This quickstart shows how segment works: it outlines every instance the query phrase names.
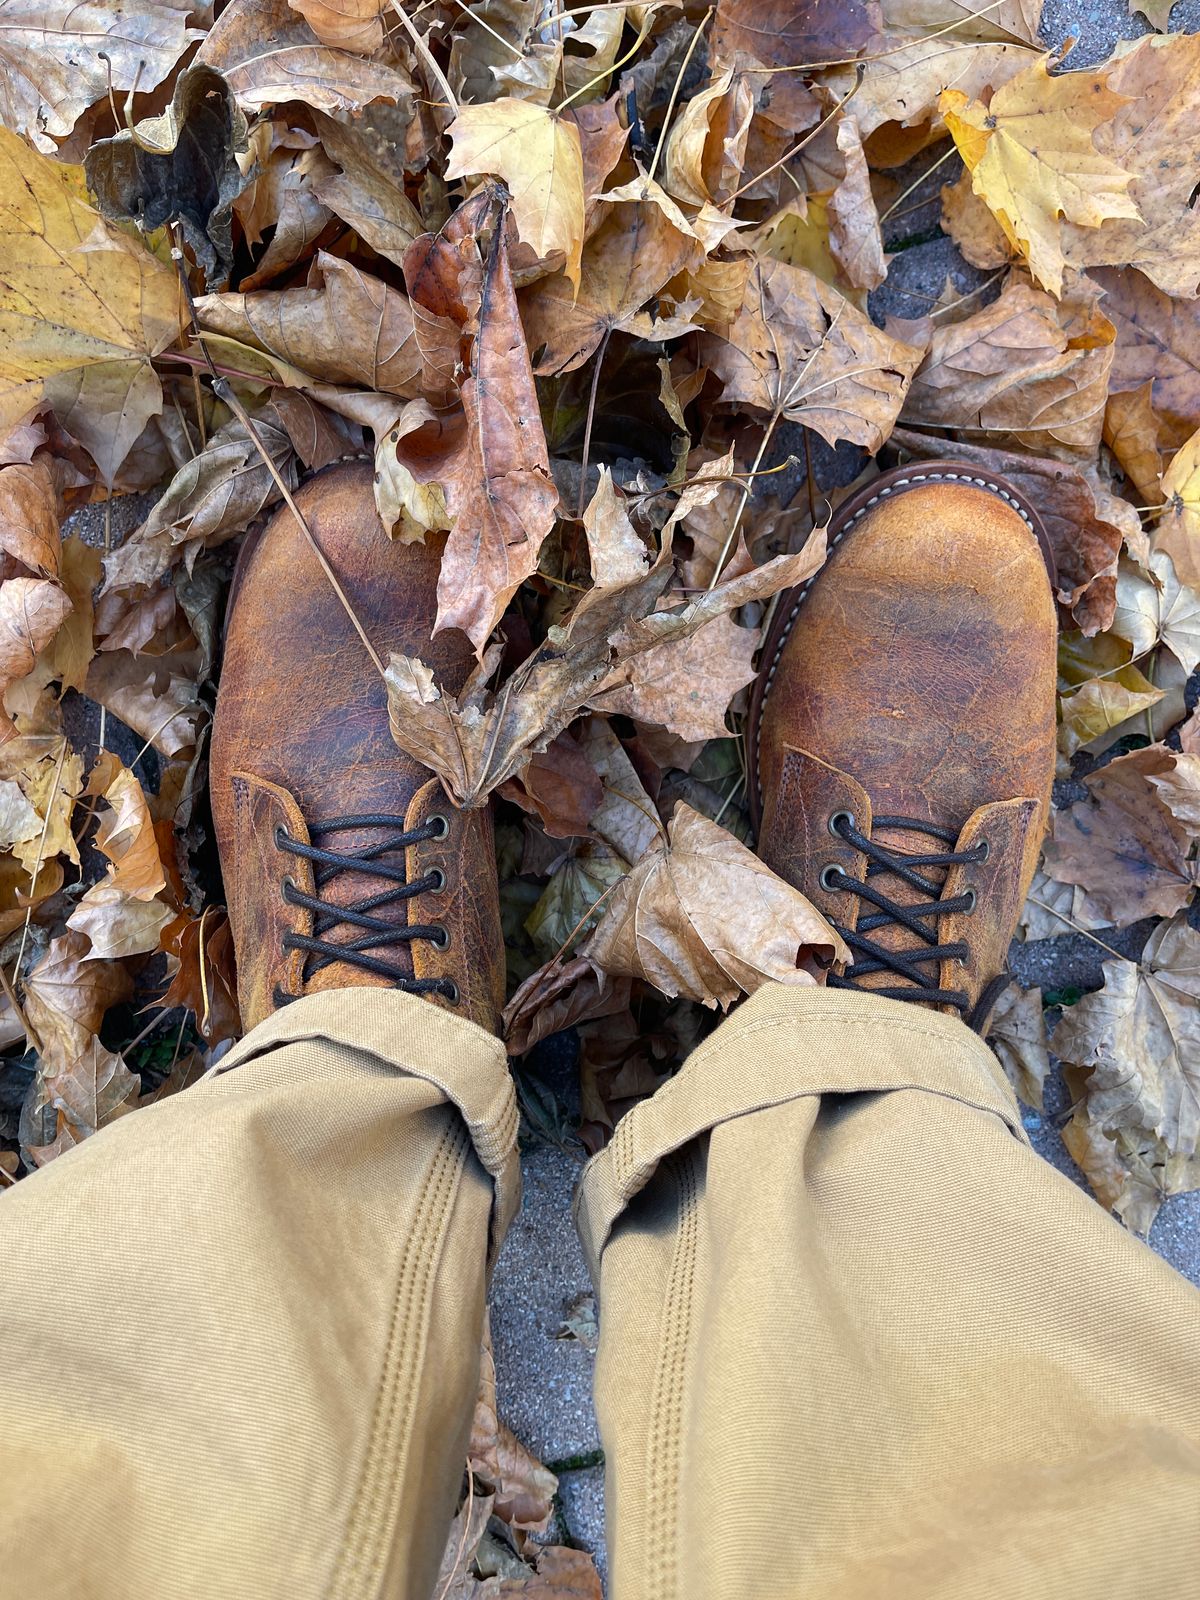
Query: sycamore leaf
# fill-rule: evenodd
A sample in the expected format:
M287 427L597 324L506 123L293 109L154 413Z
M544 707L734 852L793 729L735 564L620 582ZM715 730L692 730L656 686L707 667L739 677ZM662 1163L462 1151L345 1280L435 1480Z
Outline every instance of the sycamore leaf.
M742 993L753 993L766 982L819 983L833 961L846 962L850 955L839 935L799 892L779 878L731 834L680 802L668 826L668 845L649 853L616 888L583 954L604 973L642 978L669 996L682 995L710 1006L729 1007Z
M0 429L25 417L44 396L73 435L89 450L106 482L110 482L145 424L161 408L161 388L149 362L174 340L182 327L178 276L137 241L106 222L75 193L70 169L37 154L18 137L0 127Z
M59 577L61 547L59 491L52 470L43 458L24 464L7 465L0 469L0 548L35 573L51 578Z
M584 175L579 130L575 124L543 107L509 97L483 104L462 106L448 131L454 147L446 170L447 178L492 174L502 179L510 191L513 216L520 238L543 259L560 250L565 256L567 277L579 288L584 227Z
M1049 1050L1040 988L1022 990L1014 983L1009 986L997 1001L988 1030L988 1042L999 1059L1014 1090L1023 1102L1039 1110L1043 1107L1043 1086L1050 1069Z
M1092 1070L1088 1085L1088 1115L1103 1131L1144 1128L1160 1136L1171 1155L1193 1156L1200 1138L1200 937L1180 918L1156 927L1138 963L1117 958L1104 962L1105 986L1100 992L1086 996L1068 1011L1054 1031L1054 1050L1062 1059Z
M924 351L884 334L835 289L804 269L769 259L756 262L749 275L740 312L725 336L705 335L699 341L701 358L724 384L720 404L778 414L812 428L831 444L847 439L875 453L889 437Z
M1099 124L1111 119L1124 103L1124 97L1108 89L1101 73L1066 73L1051 77L1043 57L998 90L987 107L957 89L948 89L939 97L939 108L972 177L973 189L988 205L1014 246L1024 255L1035 278L1056 295L1061 292L1064 266L1060 218L1094 228L1110 217L1139 218L1138 206L1127 193L1133 173L1098 151L1092 135Z
M1200 429L1177 450L1161 479L1161 494L1166 503L1166 512L1156 522L1153 540L1154 549L1169 556L1180 581L1194 588L1200 586Z
M998 299L958 323L935 328L926 360L913 380L904 411L904 420L960 430L978 430L988 435L1007 434L1022 448L1093 459L1101 432L1115 330L1086 294L1061 306L1017 275L1011 275Z
M62 589L51 581L29 578L12 578L0 583L0 698L16 682L32 671L39 653L49 644L70 612L72 603ZM10 737L13 725L0 709L0 738L4 737L5 726Z
M611 330L635 327L644 307L667 283L701 256L697 240L679 230L658 204L648 201L612 205L584 248L576 293L561 274L541 280L522 297L522 316L539 375L571 371L583 364Z
M204 34L186 25L196 9L191 0L138 0L118 7L93 0L0 0L0 123L52 155L84 112L114 90L119 97L136 88L147 95L168 76L189 45Z
M1089 77L1106 82L1125 102L1095 130L1095 149L1133 177L1127 197L1137 209L1127 215L1133 220L1110 220L1098 229L1063 226L1065 258L1078 268L1105 265L1137 267L1170 296L1195 297L1200 291L1200 221L1194 208L1195 170L1200 157L1200 131L1194 111L1200 84L1200 38L1180 33L1169 38L1149 37L1129 46L1094 74L1065 73L1064 79Z
M1121 925L1149 915L1171 915L1187 904L1196 883L1196 866L1189 858L1191 840L1188 831L1177 821L1151 781L1152 776L1172 772L1176 757L1160 745L1122 755L1085 779L1086 796L1055 813L1043 860L1048 877L1084 889L1084 908L1095 925Z
M1143 570L1130 563L1124 564L1118 578L1116 610L1112 622L1112 632L1132 646L1135 657L1141 657L1162 643L1175 655L1186 673L1191 673L1200 661L1200 594L1179 581L1169 550L1161 546L1149 556L1147 568Z
M246 111L260 111L272 104L299 101L327 113L358 110L379 99L404 104L412 98L412 83L395 67L321 42L305 20L284 0L243 0L226 8L211 29L196 59L221 71L239 103Z
M315 281L302 288L204 296L196 302L201 328L241 341L331 384L346 383L405 397L415 397L420 391L421 363L413 332L413 314L407 298L377 278L326 252L317 252Z

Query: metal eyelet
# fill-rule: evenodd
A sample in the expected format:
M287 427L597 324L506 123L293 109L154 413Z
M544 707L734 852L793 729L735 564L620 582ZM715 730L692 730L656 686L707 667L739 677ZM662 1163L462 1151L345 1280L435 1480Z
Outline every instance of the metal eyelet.
M836 863L829 863L821 869L818 880L821 888L827 892L837 892L837 885L831 881L835 874L840 878L845 876L842 867Z
M451 941L451 937L449 931L446 927L440 925L435 929L435 934L432 940L434 947L440 951L444 951L449 948Z
M435 839L443 839L448 836L450 829L449 821L444 814L435 814L427 819L427 825L437 828L431 837Z
M300 997L283 989L281 985L275 984L272 997L274 1006L279 1009L293 1002Z
M434 867L427 875L428 881L427 893L440 893L445 889L446 883L445 873L439 868Z
M291 837L286 828L281 824L276 824L274 831L274 841L277 849L282 849L284 846L284 841L290 841Z
M977 863L981 864L987 861L990 855L990 843L986 840L979 840L975 847L978 852L976 859Z
M460 1000L460 992L457 984L452 980L447 980L445 988L443 990L444 997L453 1005L457 1005Z
M964 914L969 915L973 913L976 908L977 900L977 895L974 888L968 888L965 892L965 897L968 903L963 907Z
M289 874L282 879L281 888L281 897L285 904L295 904L292 894L297 890L297 886L293 877Z
M850 828L855 828L857 824L853 813L847 810L839 810L831 815L827 823L829 833L839 839L844 838L838 829L838 824L844 820Z

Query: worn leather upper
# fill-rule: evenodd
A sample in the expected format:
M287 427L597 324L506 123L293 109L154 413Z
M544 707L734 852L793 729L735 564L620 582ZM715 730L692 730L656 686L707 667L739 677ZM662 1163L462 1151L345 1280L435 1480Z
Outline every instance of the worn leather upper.
M761 809L759 853L835 922L852 929L869 911L853 893L822 888L821 869L833 862L861 882L867 875L866 857L830 832L830 818L848 811L868 835L905 851L966 850L986 839L987 860L949 869L941 898L976 890L976 910L942 917L939 942L967 941L967 961L943 963L941 986L968 992L973 1004L1003 965L1035 864L1048 813L1055 755L1056 618L1050 582L1034 531L1019 510L991 490L951 481L892 481L893 487L837 538L832 553L797 610L794 595L785 596L761 665L762 681L751 732L752 772ZM911 830L879 829L873 820L883 814L915 819L949 829L958 842L944 847ZM870 880L905 905L923 897L889 874ZM873 936L889 948L912 947L912 935L894 925ZM897 980L889 973L864 976L864 987L887 987Z
M276 988L293 995L352 985L389 986L390 979L337 960L314 971L304 952L284 950L286 935L313 933L314 913L284 900L285 878L301 893L314 894L313 865L278 845L276 828L292 839L350 853L377 845L388 830L349 829L313 838L311 829L338 816L393 814L410 830L444 816L445 836L422 840L381 859L403 867L409 884L441 873L445 886L379 910L398 925L444 927L449 942L444 950L426 938L388 946L375 952L418 978L451 978L460 993L455 1009L495 1031L503 1001L503 949L490 818L486 811L459 812L427 769L399 750L389 734L385 686L291 512L284 507L243 554L234 582L212 743L211 796L234 938L243 1023L249 1029L274 1009ZM370 465L355 462L328 468L300 488L296 502L378 653L386 661L390 651L419 655L452 692L460 688L473 662L469 641L457 630L431 637L442 540L429 534L425 544L393 544L378 521ZM384 877L357 872L333 877L320 897L343 906L394 887ZM363 931L339 922L324 937L343 944Z

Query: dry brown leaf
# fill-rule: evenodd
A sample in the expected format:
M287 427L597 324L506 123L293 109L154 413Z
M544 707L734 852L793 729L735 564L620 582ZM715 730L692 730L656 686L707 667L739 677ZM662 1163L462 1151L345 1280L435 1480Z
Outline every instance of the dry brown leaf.
M368 129L314 111L314 126L327 155L340 171L313 179L313 191L317 198L365 239L375 251L401 266L406 248L426 230L420 214L405 193L403 165L391 143Z
M86 695L110 711L163 755L171 758L195 746L199 727L206 713L200 701L196 684L188 677L122 650L99 654L90 665L85 685Z
M10 578L0 584L0 698L15 683L31 672L41 651L48 646L72 609L70 599L58 585L48 580L28 578ZM0 739L12 736L14 730L10 718L0 709Z
M59 574L61 543L60 523L61 509L57 483L48 461L40 458L25 464L8 465L0 469L0 548L33 572L45 577L57 578Z
M43 1060L53 1068L68 1065L84 1055L89 1041L97 1034L108 1008L131 997L133 985L124 967L116 963L92 959L88 940L77 932L68 932L53 939L45 954L29 974L25 984L25 1012L42 1045Z
M668 824L669 846L649 853L616 888L583 954L603 972L644 979L668 996L681 995L709 1006L729 1007L742 993L753 993L766 982L817 984L834 961L847 962L850 954L838 934L800 893L777 877L734 836L680 802Z
M260 111L271 105L297 100L327 113L358 110L377 100L406 103L412 96L412 84L395 66L321 43L306 21L284 0L243 0L226 8L209 33L196 59L222 72L241 106L248 111Z
M958 180L941 189L941 226L952 238L966 260L976 267L986 270L1006 265L1014 258L1014 250L1008 238L988 207L976 194L972 186L970 173L964 170Z
M481 1352L480 1387L468 1447L468 1465L494 1498L493 1513L512 1526L525 1531L543 1532L549 1525L558 1480L525 1449L496 1414L495 1368L487 1328Z
M293 9L302 15L320 42L369 56L379 50L384 40L382 14L389 9L388 0L288 0Z
M638 327L643 308L671 279L698 260L702 252L695 238L682 234L659 206L651 202L630 202L610 206L597 230L590 236L582 254L577 295L563 274L541 280L521 297L522 316L538 375L572 371L586 360L612 330Z
M1063 1142L1102 1204L1112 1210L1133 1232L1147 1236L1165 1199L1200 1188L1200 1159L1169 1155L1163 1141L1143 1130L1122 1129L1108 1136L1099 1125L1089 1120L1086 1093L1082 1083L1077 1087L1075 1081L1086 1078L1082 1071L1067 1066L1064 1073L1078 1102L1074 1115L1062 1131Z
M220 907L206 906L198 917L184 912L162 932L161 948L168 959L168 970L174 973L159 1003L166 1009L181 1005L193 1014L199 1032L210 1045L239 1036L242 1030L236 990L234 951L227 913Z
M546 750L535 755L502 789L503 796L526 810L535 812L547 833L555 837L566 838L583 835L602 801L604 792L599 775L575 738L568 732L563 732Z
M49 648L49 659L54 673L64 687L82 691L88 667L95 653L93 630L94 611L93 596L101 577L102 563L100 552L74 535L62 542L60 580L72 607Z
M327 383L352 385L412 398L420 393L421 362L413 334L413 318L408 299L375 277L326 252L318 252L315 264L316 281L303 288L205 296L196 301L201 329L241 341Z
M80 857L71 826L74 807L83 785L83 762L60 734L23 734L0 745L0 778L16 782L39 818L38 835L13 843L13 854L31 876L40 862L49 862L61 854L78 866Z
M606 687L589 702L594 709L607 715L622 714L666 728L685 740L698 742L732 736L725 720L730 701L755 678L754 659L760 642L759 629L736 626L728 616L720 616L694 635L678 643L669 639L636 655L626 666L623 683Z
M1059 750L1066 757L1120 728L1133 717L1156 705L1163 697L1163 691L1151 683L1131 663L1102 677L1098 677L1084 683L1072 693L1060 698Z
M112 6L100 0L56 0L50 4L19 0L0 0L0 123L52 155L85 111L114 91L120 96L136 87L145 95L159 86L191 43L204 35L186 26L196 9L191 0L142 0L130 5Z
M174 564L185 560L190 568L199 549L213 548L244 531L256 516L280 499L278 488L258 449L236 417L211 436L206 446L179 469L145 520L112 555L106 558L105 592L156 582ZM292 444L281 414L268 407L254 419L259 439L289 487L295 487L297 474Z
M1105 71L1048 74L1047 57L1037 60L997 90L986 107L959 89L947 89L939 98L938 107L971 175L974 192L986 202L1014 247L1023 254L1035 279L1057 296L1062 290L1065 262L1062 219L1094 230L1108 218L1140 219L1139 209L1129 190L1134 175L1118 161L1101 153L1094 135L1099 125L1110 121L1125 103L1123 97L1107 87Z
M1114 335L1113 325L1085 300L1060 308L1052 297L1013 274L998 299L956 324L935 329L925 363L914 379L904 408L904 420L966 432L1009 435L1021 447L1074 458L1094 458L1102 427Z
M649 562L649 553L645 544L634 528L622 500L616 490L609 467L601 466L596 492L583 513L583 524L586 531L593 582L600 587L611 586L644 570Z
M1084 892L1083 907L1096 925L1120 925L1151 915L1170 916L1187 904L1196 883L1196 865L1189 861L1190 835L1175 819L1151 782L1152 776L1172 772L1175 756L1160 745L1122 755L1084 780L1088 795L1055 813L1044 856L1044 871L1054 880L1079 886Z
M1153 505L1162 499L1162 459L1159 447L1160 422L1152 404L1152 383L1148 381L1138 387L1109 395L1105 411L1103 438L1144 503Z
M1176 575L1170 545L1163 544L1150 555L1145 570L1130 563L1123 564L1118 580L1116 608L1111 626L1116 636L1130 644L1136 658L1141 658L1161 643L1173 653L1186 673L1190 674L1200 662L1200 594L1181 583Z
M856 56L872 40L876 31L870 5L864 0L842 0L832 6L817 0L719 0L713 27L713 55L721 62L731 62L739 55L751 56L764 65L793 69L807 62L836 60Z
M855 288L870 290L878 287L888 274L878 213L873 196L858 123L853 116L842 116L836 129L836 144L843 162L843 175L828 200L830 250L848 283Z
M1160 445L1166 449L1178 449L1200 426L1200 302L1170 299L1138 271L1097 268L1088 274L1104 291L1103 310L1116 326L1117 336L1111 379L1113 391L1131 390L1150 382L1152 407L1161 424Z
M1014 983L1000 997L993 1012L988 1031L988 1042L997 1056L1014 1090L1022 1101L1039 1111L1043 1105L1043 1086L1050 1067L1049 1053L1041 990L1037 988L1023 990Z
M804 423L832 444L845 439L876 452L889 437L924 351L895 339L874 326L855 306L809 271L770 259L754 263L741 309L725 338L704 334L699 341L700 359L722 380L722 406L742 406Z
M161 386L149 362L175 339L181 328L178 276L133 238L109 224L79 198L74 170L43 157L6 129L0 127L0 429L25 418L44 396L73 436L86 447L109 484L149 418L161 409Z
M105 807L93 841L110 863L105 878L89 887L67 921L68 928L88 936L95 957L115 958L157 951L162 932L175 913L158 897L167 885L147 800L137 779L112 753L103 753L97 762L85 793L103 800Z
M447 132L454 145L446 171L447 179L489 174L502 178L511 195L512 213L520 238L542 259L562 251L568 278L579 287L584 229L584 178L579 126L541 106L506 97L486 104L462 106Z
M672 124L663 155L663 187L683 205L698 208L711 204L718 207L728 204L740 186L755 99L748 77L742 72L724 71L687 102Z
M1200 223L1193 206L1200 138L1195 109L1200 83L1200 38L1182 33L1169 37L1147 37L1117 53L1111 64L1090 75L1067 73L1057 83L1076 77L1107 77L1108 88L1126 99L1095 131L1095 150L1133 176L1127 195L1136 208L1135 221L1106 221L1100 229L1063 226L1065 258L1078 267L1103 266L1138 267L1166 294L1194 298L1200 290Z
M1053 1045L1057 1056L1092 1072L1087 1085L1089 1119L1104 1132L1142 1129L1161 1137L1170 1155L1193 1156L1200 1138L1200 938L1181 917L1155 928L1139 962L1116 959L1104 961L1105 988L1084 998L1066 1012L1054 1032Z

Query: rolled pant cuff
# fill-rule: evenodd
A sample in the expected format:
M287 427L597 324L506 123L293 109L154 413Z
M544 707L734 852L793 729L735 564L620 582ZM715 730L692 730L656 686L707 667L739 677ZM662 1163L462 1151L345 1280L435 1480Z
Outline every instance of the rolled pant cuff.
M725 1121L802 1097L913 1090L945 1096L1000 1117L1018 1139L1028 1144L1013 1091L991 1049L959 1019L852 989L770 984L748 999L692 1054L676 1077L621 1118L610 1144L586 1165L575 1196L575 1217L593 1278L598 1284L600 1255L621 1213L651 1179L665 1157Z

